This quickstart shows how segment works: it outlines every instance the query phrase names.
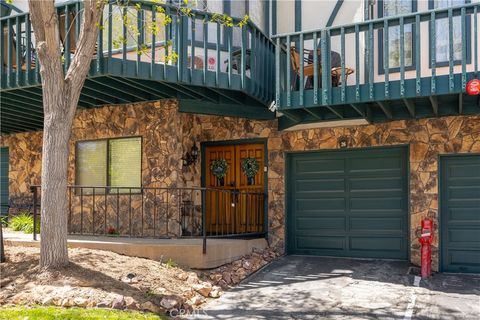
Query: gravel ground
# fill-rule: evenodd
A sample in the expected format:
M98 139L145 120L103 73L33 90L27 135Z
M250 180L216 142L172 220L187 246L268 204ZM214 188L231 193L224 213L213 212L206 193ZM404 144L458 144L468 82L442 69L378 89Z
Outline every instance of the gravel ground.
M6 246L7 262L0 265L0 305L11 304L45 304L70 306L68 299L76 299L81 302L81 306L92 307L104 302L110 302L121 297L128 298L126 303L138 303L136 308L133 304L131 309L136 309L144 302L152 302L157 306L161 306L161 300L165 297L171 297L178 300L180 304L189 299L195 298L196 304L200 305L207 300L196 293L192 286L200 282L195 272L175 267L156 261L140 258L125 256L106 251L74 248L69 249L70 266L56 272L40 272L38 265L39 259L39 249L30 247L16 247ZM127 277L128 273L135 276L131 282ZM161 309L150 308L161 312ZM125 301L120 304L125 307Z

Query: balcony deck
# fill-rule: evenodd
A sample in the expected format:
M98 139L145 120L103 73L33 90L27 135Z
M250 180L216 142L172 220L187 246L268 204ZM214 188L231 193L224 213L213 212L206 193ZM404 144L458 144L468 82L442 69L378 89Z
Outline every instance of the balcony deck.
M87 108L109 105L173 98L180 100L180 111L271 120L275 116L265 107L273 98L274 44L251 21L242 27L238 26L240 19L233 19L234 26L228 27L213 18L215 14L193 10L187 15L181 13L177 7L164 4L157 4L147 1L130 1L133 10L117 7L112 3L106 6L97 42L97 53L94 58L78 104L79 108ZM0 70L1 116L0 125L2 133L8 133L41 129L43 125L43 116L40 68L36 61L34 37L28 13L24 13L0 19L0 51L1 57ZM57 6L62 44L65 71L70 66L79 32L82 2L74 1ZM135 22L136 29L123 23L125 17ZM166 17L172 17L172 23L165 24ZM140 4L140 9L134 6Z
M316 30L279 35L273 38L276 44L276 105L283 114L279 124L281 129L287 129L302 124L348 120L365 120L370 123L402 119L415 119L427 117L480 113L479 98L465 94L467 81L478 77L478 43L480 38L478 32L478 19L479 3L366 21L359 23ZM430 48L436 48L437 34L440 30L436 26L439 21L446 23L448 34L448 61L437 61L437 54L430 54ZM389 52L392 44L389 40L392 29L398 31L398 52ZM391 66L393 54L398 54L397 65ZM332 70L333 76L321 70ZM461 39L455 39L454 35L461 34ZM407 39L411 39L411 46L407 46ZM350 68L354 74L347 75Z

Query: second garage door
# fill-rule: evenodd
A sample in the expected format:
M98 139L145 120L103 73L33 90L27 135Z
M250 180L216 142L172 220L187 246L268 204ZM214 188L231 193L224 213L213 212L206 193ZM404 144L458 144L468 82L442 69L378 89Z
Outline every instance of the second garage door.
M287 193L288 201L287 224L287 253L295 254L375 258L408 259L408 194L407 147L397 147L395 148L377 148L323 152L294 153L288 155L287 166Z

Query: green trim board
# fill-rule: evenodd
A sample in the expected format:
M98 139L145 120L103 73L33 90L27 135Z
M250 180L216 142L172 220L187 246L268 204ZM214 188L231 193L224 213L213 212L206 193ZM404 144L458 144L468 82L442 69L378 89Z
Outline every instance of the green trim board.
M9 151L8 147L0 147L0 216L8 214L9 202Z
M294 28L296 32L301 31L302 29L302 0L295 0L294 15L295 13L294 24Z
M459 154L455 155L439 155L439 216L440 270L444 272L480 273L480 158L480 154Z
M389 81L389 90L387 95L384 82L376 82L372 84L372 98L370 98L370 83L360 84L358 88L354 85L346 86L344 99L342 101L342 87L332 87L330 90L330 101L323 103L319 98L315 104L314 90L305 90L303 93L303 105L300 104L300 91L292 91L289 98L286 92L280 92L280 100L279 111L285 110L328 105L340 105L360 103L367 103L377 101L385 101L398 100L410 98L414 99L424 97L463 93L462 82L462 74L454 74L452 78L447 75L436 76L435 81L436 94L432 94L432 77L422 77L420 81L421 91L417 94L416 87L416 79L405 79L403 83L399 80ZM466 72L466 79L473 79L473 72ZM451 79L453 83L453 89L449 89L449 83ZM287 103L290 98L290 104Z
M216 104L202 101L194 100L179 100L179 111L189 113L213 115L219 115L235 117L239 117L251 119L255 119L268 120L275 119L275 113L270 112L268 109L256 106L246 106L244 105L240 107L238 104L228 103Z
M277 0L272 0L270 1L271 5L271 29L270 36L273 35L277 34L277 20L278 22L277 15Z
M405 145L398 147L386 147L287 153L286 178L286 249L288 254L298 254L370 258L383 258L405 260L409 259L409 197L408 174L408 149Z

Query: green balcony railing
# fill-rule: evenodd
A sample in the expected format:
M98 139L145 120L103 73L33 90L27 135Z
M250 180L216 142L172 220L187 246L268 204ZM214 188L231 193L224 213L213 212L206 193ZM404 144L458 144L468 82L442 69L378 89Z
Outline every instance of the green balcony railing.
M442 115L442 111L435 110L436 96L455 94L462 100L468 80L478 76L478 14L480 2L464 5L372 20L353 24L308 31L277 35L273 39L276 44L276 101L278 108L294 122L305 120L330 120L356 117L383 120L418 117L423 115L415 110L415 104L423 105L422 97L430 101L435 115ZM442 50L446 51L443 56L438 53ZM426 117L431 113L425 112Z
M110 1L105 7L95 53L88 78L97 83L98 87L86 84L78 106L89 107L105 104L130 102L137 97L142 100L172 97L213 102L223 102L264 106L274 98L274 44L251 20L242 26L237 25L242 19L233 18L233 26L227 26L215 19L215 13L193 10L187 14L174 5L145 1L130 0L124 2L129 6L118 6L118 1ZM35 39L28 12L0 18L0 52L1 56L0 71L0 90L6 93L2 99L5 104L23 102L22 108L37 104L42 91L34 91L41 85L40 70L35 51ZM82 1L69 1L57 5L61 43L65 71L69 67L76 49L82 18ZM15 90L33 88L28 94L18 94ZM116 85L98 80L101 76L109 78ZM135 87L137 92L122 90L126 85ZM118 95L103 89L109 86L117 90ZM232 94L231 91L239 91L244 95ZM32 121L41 121L40 115Z

